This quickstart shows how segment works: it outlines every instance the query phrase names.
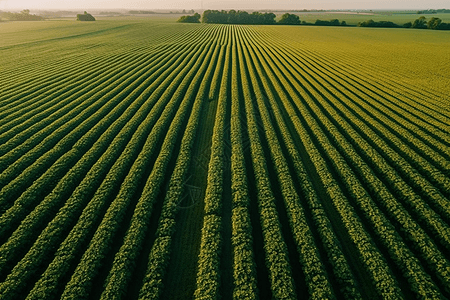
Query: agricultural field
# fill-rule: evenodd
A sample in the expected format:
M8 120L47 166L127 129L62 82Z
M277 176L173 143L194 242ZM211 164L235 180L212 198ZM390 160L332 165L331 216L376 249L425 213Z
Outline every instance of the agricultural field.
M12 22L0 23L0 299L427 299L450 299L450 31L325 27L182 24L156 19L102 19L89 24L72 21Z
M295 11L293 12L289 12L299 16L300 20L313 23L318 19L321 20L327 20L338 19L341 21L346 21L347 25L356 26L359 22L363 22L371 19L377 22L382 21L389 21L399 25L402 25L408 22L412 22L422 16L424 16L428 20L434 17L439 18L444 22L449 23L450 21L450 13L424 14L418 14L415 12L385 12L381 11L367 12L338 11L334 12L303 12ZM285 12L276 12L276 16L280 16Z

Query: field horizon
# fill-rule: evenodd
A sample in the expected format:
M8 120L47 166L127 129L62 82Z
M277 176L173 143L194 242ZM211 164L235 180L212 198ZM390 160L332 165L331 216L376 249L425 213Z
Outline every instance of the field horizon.
M0 246L0 299L389 299L450 299L450 31L385 28L199 24L179 24L174 16L157 15L152 18L126 17L99 17L94 23L63 19L34 22L0 22ZM351 16L356 23L361 16Z

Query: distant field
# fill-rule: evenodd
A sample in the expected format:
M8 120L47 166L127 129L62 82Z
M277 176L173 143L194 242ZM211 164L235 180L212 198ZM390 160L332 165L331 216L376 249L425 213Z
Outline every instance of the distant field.
M0 23L0 299L407 299L450 299L450 31L340 27L179 24L161 15L154 18L103 18L90 24L67 20Z
M327 20L338 19L341 21L345 21L349 25L356 25L360 22L363 22L371 19L375 21L390 21L400 25L402 25L408 22L413 22L416 18L417 20L420 16L424 16L428 19L435 17L439 18L443 20L443 22L450 23L450 13L431 14L427 14L421 15L414 13L383 13L377 12L371 13L339 12L291 12L299 16L300 20L308 22L314 22L318 19L323 20ZM275 13L280 16L284 13Z

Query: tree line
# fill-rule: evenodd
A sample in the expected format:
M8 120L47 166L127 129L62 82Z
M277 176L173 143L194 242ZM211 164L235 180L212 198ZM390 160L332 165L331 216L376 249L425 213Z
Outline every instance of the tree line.
M228 11L222 10L223 11L213 10L207 10L203 12L202 23L225 24L276 24L275 19L276 15L273 13L261 13L257 12L249 13L245 11L238 11L232 10Z
M200 23L200 14L196 13L195 14L191 16L187 15L183 16L180 17L177 22L186 23Z
M25 9L18 13L6 12L2 12L0 13L0 17L7 19L10 21L41 21L45 19L43 16L39 16L34 14L30 14L30 10L29 9ZM84 14L77 14L77 20L82 21L95 21L95 18L90 14L85 11Z
M294 14L286 13L282 15L279 21L275 21L276 15L273 13L265 13L255 12L249 13L245 11L233 10L228 11L222 10L206 10L203 13L201 22L200 19L200 14L196 13L191 16L183 16L177 21L184 23L201 23L199 22L217 24L242 24L265 25L273 25L277 24L284 25L302 25L325 26L348 26L346 22L335 19L327 21L328 20L317 20L313 23L300 20L299 16ZM358 27L400 28L414 28L425 29L446 30L450 30L450 23L444 23L440 18L434 17L427 21L425 16L421 16L413 22L409 22L402 25L397 24L391 21L375 21L371 19L357 24Z
M446 13L450 13L450 9L436 9L438 10L432 9L428 9L430 10L425 10L417 11L417 14L429 14Z
M379 21L377 22L371 19L367 21L361 22L358 23L358 27L368 27L391 28L410 28L423 29L446 30L450 30L450 23L445 23L439 18L433 17L427 21L425 16L421 16L413 22L408 22L402 25L399 25L390 21Z
M41 16L30 14L30 10L26 9L24 9L19 13L5 12L1 12L0 17L5 18L11 21L40 21L45 19Z
M306 25L329 26L346 26L346 22L335 19L328 21L318 20L314 23L309 23L304 21L300 21L299 16L294 14L286 13L282 15L279 21L275 21L276 15L273 13L266 13L254 12L250 13L243 11L230 10L230 11L207 10L203 12L202 21L203 23L222 24L242 24L265 25L273 25L277 24L290 25ZM200 15L197 13L191 16L183 16L177 21L184 23L200 23Z

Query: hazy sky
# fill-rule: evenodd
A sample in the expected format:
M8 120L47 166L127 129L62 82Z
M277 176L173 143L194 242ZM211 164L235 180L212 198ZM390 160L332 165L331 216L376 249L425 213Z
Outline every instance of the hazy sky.
M353 1L343 0L311 0L307 1L295 0L264 0L260 1L254 0L203 0L203 8L206 9L415 9L438 8L450 8L450 0L444 0L357 0ZM115 8L136 9L200 9L202 6L202 0L41 0L0 0L0 10L15 9L79 9L111 9Z

